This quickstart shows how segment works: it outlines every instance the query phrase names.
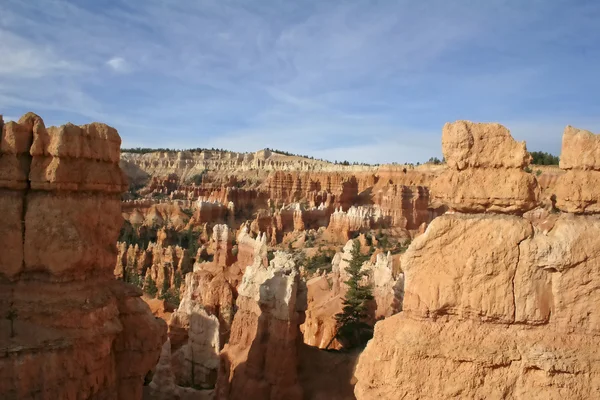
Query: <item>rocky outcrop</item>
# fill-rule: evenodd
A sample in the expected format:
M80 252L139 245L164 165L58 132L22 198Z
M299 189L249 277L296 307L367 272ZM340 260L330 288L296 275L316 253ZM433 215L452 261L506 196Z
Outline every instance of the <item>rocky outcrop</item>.
M401 262L406 275L406 290L402 313L376 323L374 336L361 356L356 371L357 382L355 393L358 399L397 399L495 398L512 399L585 399L597 397L600 390L600 366L596 361L600 335L596 306L600 277L596 272L600 254L596 238L600 232L600 220L594 215L561 214L553 218L534 212L523 217L505 214L522 208L529 203L517 194L530 191L530 180L519 180L523 186L505 193L500 207L492 207L505 212L498 214L447 214L432 221L425 233L414 240ZM521 147L511 143L498 142L497 127L492 130L480 126L480 145L470 147L479 151L455 159L454 166L466 170L485 166L518 167L522 161ZM444 140L444 155L456 157L454 142ZM494 189L482 185L480 199L493 198ZM458 209L479 210L473 206L473 197L464 197L467 206ZM456 197L434 193L441 198L446 198L454 204ZM514 208L506 196L512 193L516 198ZM486 152L492 147L496 149L495 155ZM569 133L562 146L569 143Z
M185 181L196 175L202 174L207 170L213 171L218 170L227 170L233 175L241 176L246 172L253 172L256 176L256 171L323 172L369 172L374 168L370 166L343 166L324 161L310 159L298 156L290 156L264 149L253 153L239 153L227 151L209 150L201 150L197 151L159 151L145 154L123 153L121 163L124 170L134 172L141 177L143 173L153 176L167 176L173 173Z
M558 179L555 189L557 201L555 206L564 211L575 213L600 213L600 139L600 135L595 135L588 131L568 126L565 130L563 137L560 164L561 169L567 172Z
M378 206L352 206L345 212L339 208L331 215L329 224L327 230L330 236L336 238L341 241L345 242L352 238L357 233L379 228L386 228L391 226L391 218L385 215Z
M200 200L197 202L196 211L194 212L193 219L195 224L200 224L221 222L225 221L228 210L227 206L219 202L213 201L215 202Z
M374 262L370 261L364 264L362 268L369 272L369 279L371 283L376 307L374 318L377 320L389 317L401 311L404 294L404 274L398 271L400 268L394 268L394 259L390 252L386 253L380 253L375 256Z
M219 363L219 352L221 348L220 342L219 319L214 315L208 314L198 296L197 288L190 288L186 293L179 307L171 317L170 325L171 333L185 331L188 340L183 345L172 347L172 364L176 382L181 386L208 389L214 389L216 382ZM186 278L186 281L193 279L190 273Z
M303 399L302 389L299 384L297 371L298 365L297 345L300 338L299 326L303 321L306 304L306 293L300 279L299 273L290 255L278 251L267 267L260 265L252 265L247 267L241 284L238 288L237 311L234 318L230 340L221 353L221 361L217 391L219 398L291 399Z
M148 285L151 280L160 294L175 286L180 285L185 274L192 271L192 262L188 250L180 247L180 246L168 245L162 242L159 237L159 242L151 242L146 249L142 249L137 245L129 245L123 242L119 242L117 247L118 251L118 255L116 265L114 271L114 275L131 283L138 283L131 280L139 279L139 287Z
M228 226L224 224L214 225L210 244L211 250L214 255L214 264L220 267L225 267L229 266L235 261L232 253L233 243L233 234Z
M402 228L409 230L416 230L424 223L429 223L431 220L445 211L444 207L430 207L429 202L430 198L429 193L429 188L425 186L411 186L395 184L388 184L380 187L375 186L373 190L372 199L373 203L380 211L387 226Z
M170 400L174 399L185 400L210 400L214 399L214 391L197 389L190 387L181 386L177 384L172 366L171 343L168 339L163 346L158 364L157 365L152 380L149 385L151 400Z
M17 122L1 123L2 137L0 144L0 207L6 215L0 222L0 315L4 316L0 324L0 397L10 399L73 399L88 398L141 399L144 376L155 366L166 334L166 324L155 318L140 297L141 291L114 279L113 274L117 252L115 245L121 223L120 194L127 186L118 164L120 139L115 129L100 123L79 126L69 124L46 129L41 118L29 112Z
M535 177L522 169L529 164L529 156L524 143L516 143L506 128L498 124L485 124L466 121L458 121L452 124L448 123L444 126L442 135L443 151L448 167L432 184L433 199L443 203L453 210L463 212L500 212L521 213L537 207L539 199L539 189Z
M305 321L301 326L304 341L307 345L317 347L323 349L337 349L342 346L335 339L337 332L337 322L334 316L342 311L343 303L342 305L343 297L338 293L333 290L333 277L325 275L313 277L307 281L307 307Z
M266 234L260 234L253 238L249 233L248 226L242 226L237 237L238 250L237 257L237 263L242 270L242 274L244 273L245 269L248 265L267 265L267 238Z

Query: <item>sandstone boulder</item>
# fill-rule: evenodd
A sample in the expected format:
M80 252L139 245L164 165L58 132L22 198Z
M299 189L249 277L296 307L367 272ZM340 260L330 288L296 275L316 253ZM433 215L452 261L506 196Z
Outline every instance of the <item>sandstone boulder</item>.
M556 196L556 207L564 211L581 214L600 213L600 206L599 202L600 196L600 135L595 135L588 131L582 130L567 126L563 134L562 149L560 161L560 167L567 172L559 177L554 189Z
M512 137L508 129L497 123L475 123L468 121L457 121L453 123L446 123L443 128L442 137L442 151L449 168L459 171L470 168L497 168L520 169L529 165L530 158L524 142L516 142Z
M449 167L433 181L431 190L434 203L440 202L446 205L452 210L466 212L522 213L536 207L539 202L539 188L535 177L522 169L529 164L530 157L526 150L524 143L515 142L507 129L498 124L477 124L467 121L458 121L444 125L442 137L442 149Z
M562 140L562 146L560 160L560 168L566 170L576 169L590 171L600 171L600 135L596 135L589 131L573 127L569 125L565 129Z

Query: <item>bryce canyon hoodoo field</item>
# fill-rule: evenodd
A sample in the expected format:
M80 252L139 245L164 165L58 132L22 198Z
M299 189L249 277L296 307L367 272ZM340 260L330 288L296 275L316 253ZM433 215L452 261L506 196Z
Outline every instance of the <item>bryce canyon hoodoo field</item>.
M142 1L4 0L0 6L0 400L600 400L600 124L598 103L600 50L600 4L582 1L413 1L146 0Z

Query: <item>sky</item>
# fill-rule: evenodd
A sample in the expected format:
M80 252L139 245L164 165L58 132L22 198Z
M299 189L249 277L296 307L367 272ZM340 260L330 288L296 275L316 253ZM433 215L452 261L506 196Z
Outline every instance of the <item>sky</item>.
M0 114L12 120L29 111L37 112L48 125L101 121L117 128L126 147L223 148L235 151L254 151L267 147L320 158L374 163L423 162L433 156L441 157L441 131L444 123L462 119L481 122L499 122L506 126L517 140L526 140L528 149L560 154L562 130L568 124L600 134L600 2L592 0L195 0L0 0Z

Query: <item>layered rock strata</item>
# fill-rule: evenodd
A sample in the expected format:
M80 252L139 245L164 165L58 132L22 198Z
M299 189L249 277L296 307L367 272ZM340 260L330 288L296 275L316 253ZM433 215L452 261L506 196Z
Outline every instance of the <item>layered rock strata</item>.
M562 143L562 150L559 167L567 172L559 177L555 189L557 202L555 206L564 211L580 214L585 213L600 213L600 136L587 131L568 126L565 130Z
M356 399L436 399L459 398L536 399L586 399L598 397L600 390L600 365L597 354L600 343L600 320L595 305L599 300L600 276L596 271L600 258L600 248L596 239L600 233L600 219L588 212L581 215L563 213L553 218L537 218L532 213L524 217L505 213L533 206L532 198L518 195L529 192L533 186L528 179L519 179L520 185L505 193L500 204L495 199L496 188L486 186L497 181L483 181L477 197L464 198L465 206L456 209L505 211L497 214L447 214L432 221L426 232L412 243L401 262L406 275L406 291L402 313L377 323L374 336L361 356L356 369L357 384L355 388ZM476 151L461 158L462 164L455 159L455 141L445 140L466 125L460 123L444 127L443 147L449 161L467 172L484 165L520 167L523 160L521 148L508 137L500 141L495 126L478 126L480 145L470 147ZM585 199L562 200L557 192L557 203L584 210ZM564 166L594 173L587 168L587 157L582 157L582 165L574 164L568 155ZM434 193L456 205L457 199L452 190L450 194ZM568 128L563 141L563 152L567 153L571 135ZM560 184L571 184L566 174L558 178L568 180ZM507 195L515 196L513 205ZM589 149L591 155L600 148ZM599 145L589 142L590 147Z
M46 129L41 118L29 112L17 122L0 123L2 138L0 145L0 208L5 214L0 224L0 316L0 397L8 399L141 399L144 377L156 364L166 333L166 324L154 318L137 289L115 280L113 274L117 250L115 245L121 223L120 194L127 186L118 164L120 139L115 129L100 123L79 126L69 124Z
M523 170L529 163L530 157L523 142L519 143L514 140L506 128L498 124L486 124L467 121L458 121L452 124L448 123L443 127L442 143L444 156L448 167L432 184L433 199L443 203L453 210L463 212L495 212L522 213L533 208L538 204L539 190L535 177Z

